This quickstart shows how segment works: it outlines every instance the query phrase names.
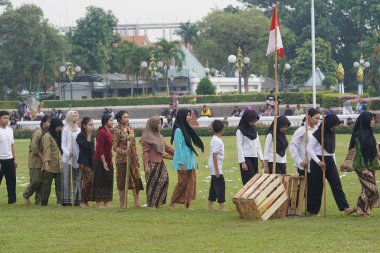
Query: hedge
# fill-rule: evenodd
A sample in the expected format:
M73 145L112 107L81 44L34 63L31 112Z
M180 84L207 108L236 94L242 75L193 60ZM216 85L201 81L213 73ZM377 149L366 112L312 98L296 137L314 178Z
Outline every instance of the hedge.
M170 101L170 97L164 96L146 96L144 97L117 97L77 100L67 100L63 101L55 100L48 100L44 101L44 107L47 108L83 107L100 107L138 105L167 105ZM265 93L249 93L247 94L229 94L196 96L198 104L218 103L251 102L265 102L267 94ZM312 93L309 91L305 92L284 92L279 94L279 96L282 100L282 104L312 104ZM339 97L339 93L319 92L317 94L317 103L325 108L330 107L341 107L343 102ZM0 109L16 109L18 106L18 101L0 101ZM191 104L195 96L178 96L179 104ZM373 110L380 109L380 102L376 101L368 107Z
M22 139L31 138L33 130L16 130L14 133L14 137L17 139ZM212 129L207 127L197 128L195 130L199 136L212 136L213 134ZM351 134L352 132L353 126L339 126L336 131L337 134ZM236 127L227 127L226 126L224 136L235 136L236 132ZM268 126L262 125L258 125L258 129L259 135L265 135L268 128ZM165 137L171 136L172 130L171 128L163 128L162 132ZM298 127L291 127L287 130L286 134L291 135L295 132ZM141 137L143 128L136 128L134 130L137 137ZM380 133L380 126L375 126L373 129L374 133L376 134ZM96 131L93 133L96 134Z

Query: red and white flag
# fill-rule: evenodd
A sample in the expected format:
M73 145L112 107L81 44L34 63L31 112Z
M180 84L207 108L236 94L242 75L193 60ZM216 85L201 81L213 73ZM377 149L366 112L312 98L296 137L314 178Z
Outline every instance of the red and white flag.
M276 47L275 46L275 34L277 31L277 52L281 59L284 55L284 51L281 37L280 30L280 24L279 19L277 15L277 6L275 6L273 12L273 14L271 20L271 26L270 30L269 39L267 50L267 55L268 55L275 51Z

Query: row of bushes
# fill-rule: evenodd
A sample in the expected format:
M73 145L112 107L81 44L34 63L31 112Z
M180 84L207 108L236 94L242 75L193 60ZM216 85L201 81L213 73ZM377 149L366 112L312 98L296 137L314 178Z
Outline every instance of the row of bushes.
M20 139L31 138L33 131L31 130L17 130L14 132L14 136L16 139ZM212 129L210 128L204 127L206 128L196 128L195 130L199 136L212 136L213 134ZM341 126L337 128L336 133L339 134L351 134L352 132L353 126ZM235 136L236 132L236 127L226 127L225 130L225 136ZM265 135L268 128L269 127L264 125L260 125L256 128L258 128L259 135ZM172 129L168 128L164 128L166 129L162 129L162 134L166 137L171 136L172 132ZM298 127L289 127L289 128L286 133L289 135L292 135ZM138 129L134 129L137 137L141 137L143 129L139 128ZM375 134L380 133L380 126L376 126L373 130Z
M118 97L78 100L68 100L64 101L52 100L48 100L44 101L44 107L49 108L81 107L97 107L120 106L143 105L168 105L171 97L163 96L148 96L146 97ZM207 95L197 96L197 103L200 104L216 103L253 102L265 102L267 94L263 93L249 93L247 94L234 94L212 95ZM283 104L312 104L312 92L284 92L279 95ZM343 102L339 97L339 93L317 92L317 103L325 108L330 107L341 107ZM0 101L0 109L16 109L19 103L15 101ZM194 96L179 96L178 99L180 104L189 104L193 102ZM380 110L380 101L376 100L368 103L368 108L372 110Z

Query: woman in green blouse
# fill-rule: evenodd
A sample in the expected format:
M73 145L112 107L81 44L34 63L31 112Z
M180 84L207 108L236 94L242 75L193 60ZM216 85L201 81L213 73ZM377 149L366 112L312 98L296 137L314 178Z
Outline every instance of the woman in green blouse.
M379 165L378 161L379 153L374 135L372 129L374 127L376 115L369 112L364 112L357 118L351 139L349 149L355 148L355 156L353 162L353 167L357 174L362 187L362 192L358 199L357 206L353 209L361 216L366 216L370 215L371 209L379 206L380 204L379 195L376 183L375 170L379 170Z

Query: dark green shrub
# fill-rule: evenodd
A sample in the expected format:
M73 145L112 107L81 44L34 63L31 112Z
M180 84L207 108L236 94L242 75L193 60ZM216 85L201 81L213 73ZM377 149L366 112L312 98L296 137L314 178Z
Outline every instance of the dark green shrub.
M196 93L199 95L214 95L215 93L216 88L212 83L208 77L204 77L198 84L198 86L196 90Z

